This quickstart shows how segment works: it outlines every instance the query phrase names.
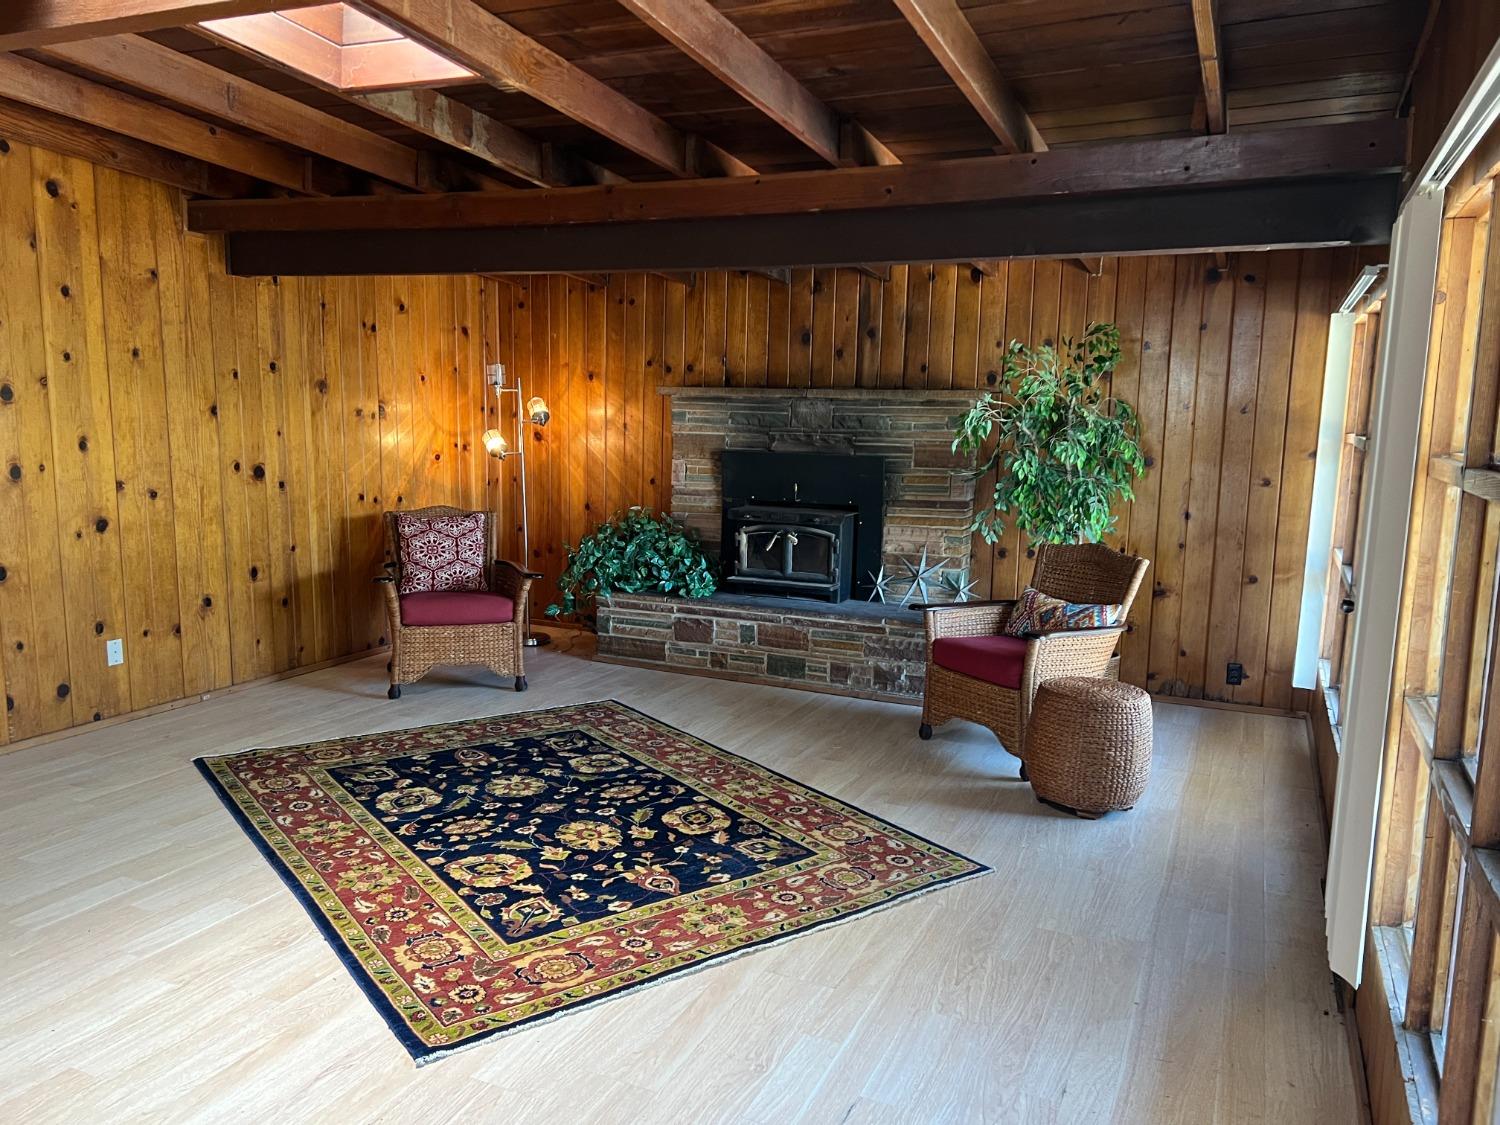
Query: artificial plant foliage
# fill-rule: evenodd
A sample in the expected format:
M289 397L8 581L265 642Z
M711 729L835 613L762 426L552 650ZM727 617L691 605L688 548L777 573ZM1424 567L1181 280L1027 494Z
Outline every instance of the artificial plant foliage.
M1110 376L1120 360L1119 330L1114 324L1092 323L1080 340L1063 339L1061 349L1048 344L1032 348L1012 340L1005 354L1003 390L998 394L986 392L958 421L953 449L981 459L975 471L981 476L994 469L995 483L991 504L977 512L971 528L993 544L1003 532L1008 518L1034 542L1068 543L1099 540L1113 527L1113 503L1133 499L1133 481L1145 471L1145 458L1139 443L1139 419L1132 406L1110 394Z
M718 585L716 567L695 537L670 517L634 506L598 526L575 547L567 547L567 564L559 579L561 601L546 607L548 616L574 612L580 604L610 592L657 592L686 597L706 597L714 593Z

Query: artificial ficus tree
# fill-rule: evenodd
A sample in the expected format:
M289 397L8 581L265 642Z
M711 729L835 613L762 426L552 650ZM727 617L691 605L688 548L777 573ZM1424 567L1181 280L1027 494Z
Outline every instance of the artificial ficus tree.
M1060 348L1047 344L1031 348L1013 340L1005 353L1003 390L985 393L958 421L953 450L979 457L976 474L996 473L990 505L981 505L970 528L993 544L1004 531L1007 519L1034 542L1097 542L1113 527L1113 504L1133 499L1133 483L1147 468L1139 439L1139 419L1132 406L1110 394L1110 376L1120 360L1119 329L1113 324L1093 323L1079 340L1064 339Z

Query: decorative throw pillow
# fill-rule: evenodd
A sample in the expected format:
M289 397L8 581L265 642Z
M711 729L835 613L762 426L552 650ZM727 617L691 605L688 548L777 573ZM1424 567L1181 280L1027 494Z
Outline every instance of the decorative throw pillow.
M398 592L404 594L438 591L481 591L486 589L486 544L483 514L470 513L461 515L422 517L402 514L397 517L401 577Z
M1120 623L1123 618L1122 606L1118 604L1071 603L1045 594L1028 586L1016 603L1003 629L1005 635L1016 636L1112 626Z

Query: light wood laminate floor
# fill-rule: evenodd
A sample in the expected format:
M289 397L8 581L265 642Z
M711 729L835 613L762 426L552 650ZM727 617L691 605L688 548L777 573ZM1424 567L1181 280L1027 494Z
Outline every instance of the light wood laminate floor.
M1319 907L1320 830L1303 725L1296 720L1159 704L1151 789L1134 811L1089 824L1039 806L989 734L956 722L920 743L912 708L596 664L563 646L532 657L529 694L516 695L480 673L440 673L387 702L381 656L0 757L1 1121L706 1122L1347 1123L1359 1118L1342 1019L1333 1006ZM189 764L194 756L601 698L618 699L994 866L993 873L503 1038L417 1070L273 872Z

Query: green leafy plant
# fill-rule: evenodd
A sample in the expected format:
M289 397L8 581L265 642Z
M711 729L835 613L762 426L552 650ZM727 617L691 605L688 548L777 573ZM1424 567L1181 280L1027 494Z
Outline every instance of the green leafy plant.
M659 592L687 597L705 597L714 593L718 584L716 567L697 539L675 520L635 506L598 526L575 547L567 547L567 564L559 579L561 603L547 606L548 616L575 612L580 604L612 592Z
M1131 405L1110 395L1110 376L1120 360L1119 330L1114 324L1090 324L1080 341L1063 340L1061 350L1048 344L1032 348L1012 340L1004 360L1004 389L998 394L986 393L958 420L953 449L980 458L975 474L996 473L992 502L977 513L971 527L992 544L1003 533L1007 517L1034 542L1097 541L1113 527L1112 507L1117 500L1133 500L1133 482L1147 467L1139 440L1139 419Z

